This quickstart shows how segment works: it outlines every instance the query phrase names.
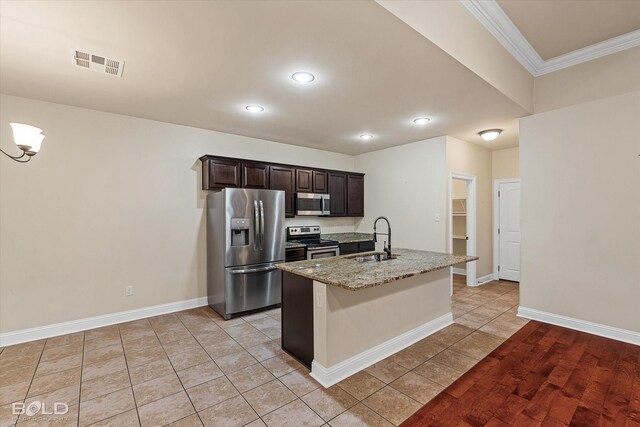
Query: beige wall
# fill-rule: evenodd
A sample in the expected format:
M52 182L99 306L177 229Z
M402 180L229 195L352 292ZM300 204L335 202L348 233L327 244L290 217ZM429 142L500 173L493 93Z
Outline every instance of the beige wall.
M365 216L358 224L357 230L363 232L371 232L375 218L379 216L388 216L392 226L392 247L399 247L439 251L445 251L446 247L445 241L446 189L446 137L439 137L423 141L359 155L355 157L356 168L365 174ZM385 232L386 224L378 222L379 231ZM380 235L378 246L380 248L385 237Z
M3 149L15 153L8 122L21 122L41 126L46 136L41 152L29 164L17 164L2 155L0 173L0 331L5 332L199 297L206 296L204 192L200 191L200 162L196 159L205 153L349 170L354 170L354 158L350 156L164 123L3 95L0 99L0 133ZM325 231L353 231L354 219L322 220ZM125 285L134 285L135 296L124 297Z
M500 179L515 178L520 177L520 163L519 154L520 152L519 147L492 151L492 180Z
M377 0L377 2L458 61L527 111L533 112L533 90L534 78L485 28L459 1L409 1Z
M492 273L492 235L491 231L492 217L492 155L491 150L450 137L446 137L446 162L448 173L459 173L476 176L477 215L476 224L477 233L476 254L479 258L477 262L476 276L479 278Z
M603 98L620 95L634 91L640 90L640 46L597 59L541 76L535 78L534 86L535 90L535 97L534 112L538 113Z
M314 295L319 296L327 303L320 307L314 306L314 361L328 368L380 344L451 312L450 283L450 272L448 268L414 276L395 282L356 291L352 291L314 281L313 285Z
M520 131L522 198L521 306L619 328L640 332L640 316L638 310L640 298L640 178L639 156L640 148L640 91L630 93L521 118Z

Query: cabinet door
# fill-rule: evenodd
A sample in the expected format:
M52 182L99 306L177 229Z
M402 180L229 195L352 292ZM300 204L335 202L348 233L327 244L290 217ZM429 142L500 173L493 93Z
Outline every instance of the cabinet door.
M269 167L267 164L259 163L247 163L242 163L243 188L269 189Z
M343 255L354 254L358 252L358 244L357 242L353 242L351 243L343 243L339 244L340 255Z
M363 242L359 242L358 245L358 252L362 252L375 251L375 243L372 241L367 241Z
M331 197L330 204L331 216L347 216L346 195L346 174L340 173L328 172L328 191Z
M309 193L313 192L313 174L312 170L302 169L296 169L296 192L302 192Z
M203 190L215 189L219 189L227 187L234 187L238 188L242 186L241 177L241 163L233 160L211 158L203 162Z
M313 170L313 193L327 193L328 189L327 180L327 172Z
M281 190L285 191L285 216L292 217L295 215L294 208L294 169L285 167L275 166L271 166L269 174L270 176L270 184L269 188L273 190Z
M364 217L364 176L360 175L347 175L347 215L351 217Z

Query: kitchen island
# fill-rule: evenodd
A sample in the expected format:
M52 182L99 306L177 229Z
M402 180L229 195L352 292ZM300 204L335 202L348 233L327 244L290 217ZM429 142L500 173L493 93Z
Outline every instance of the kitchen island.
M282 348L311 368L311 375L324 386L328 387L433 333L452 323L451 304L451 266L479 259L474 257L398 248L393 254L398 258L381 261L358 262L355 258L369 255L369 253L287 263L277 265L283 272L282 303Z

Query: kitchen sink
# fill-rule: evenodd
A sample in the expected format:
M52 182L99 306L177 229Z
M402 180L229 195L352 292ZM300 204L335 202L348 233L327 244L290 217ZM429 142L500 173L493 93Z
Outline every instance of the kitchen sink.
M364 255L356 255L346 258L353 259L357 262L363 263L366 262L378 262L395 259L398 257L395 255L388 257L386 253L380 252L373 253Z

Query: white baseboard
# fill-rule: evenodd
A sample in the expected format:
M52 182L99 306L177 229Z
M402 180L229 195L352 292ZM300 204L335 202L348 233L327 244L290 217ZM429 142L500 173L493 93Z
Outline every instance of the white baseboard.
M481 277L476 279L476 286L479 286L494 280L494 276L493 273Z
M466 269L456 268L458 267L453 267L452 270L453 274L463 275L466 276Z
M518 307L518 316L529 319L564 327L612 339L629 343L636 345L640 345L640 332L636 332L582 320L534 309L523 307Z
M62 335L135 320L174 312L208 305L207 296L193 299L147 307L109 314L81 319L49 325L10 332L0 334L0 347Z
M310 375L324 387L327 388L397 352L432 334L453 323L452 313L450 312L433 320L404 333L396 337L367 350L328 368L323 366L315 360L312 363L312 370Z

